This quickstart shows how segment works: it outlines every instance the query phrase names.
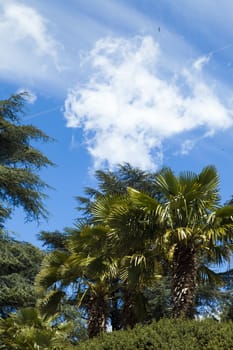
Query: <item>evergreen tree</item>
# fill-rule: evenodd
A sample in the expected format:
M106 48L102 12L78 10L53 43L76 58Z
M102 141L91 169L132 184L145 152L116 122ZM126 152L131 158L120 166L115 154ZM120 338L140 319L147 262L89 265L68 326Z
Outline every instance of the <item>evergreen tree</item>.
M149 173L142 170L138 168L133 167L128 163L124 163L123 165L119 165L114 171L106 170L98 170L95 172L96 184L96 188L90 187L86 187L84 190L84 196L77 196L78 205L77 209L82 212L85 220L92 218L92 207L96 200L107 195L108 196L123 194L127 193L127 187L132 187L140 191L142 191L156 198L159 198L159 193L154 182L155 176L156 178L156 173Z
M39 170L53 164L45 155L32 145L36 141L48 142L51 139L39 129L31 125L23 125L22 120L26 103L25 94L16 94L5 100L0 101L0 224L3 225L4 219L10 215L13 208L19 206L23 208L26 214L26 219L38 219L41 217L46 217L47 213L42 200L46 197L43 191L48 187L46 183L42 181L38 174Z
M55 231L53 232L41 231L37 236L38 239L43 242L43 247L49 252L53 251L57 249L58 250L64 251L67 250L66 246L68 238L69 237L68 232L64 231L66 232Z
M8 238L1 237L0 240L0 252L1 250L0 259L0 316L6 318L10 312L22 307L34 306L36 302L36 296L34 290L34 280L36 275L39 271L44 254L42 251L30 244L25 242L21 242Z

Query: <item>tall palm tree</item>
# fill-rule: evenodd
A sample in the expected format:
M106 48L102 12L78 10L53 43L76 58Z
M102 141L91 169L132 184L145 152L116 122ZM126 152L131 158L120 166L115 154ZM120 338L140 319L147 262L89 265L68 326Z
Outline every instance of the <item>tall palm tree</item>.
M147 302L144 291L154 282L155 277L161 277L162 267L162 261L158 264L155 258L155 254L151 249L154 234L152 228L145 226L141 209L135 207L127 194L113 194L113 195L103 196L97 199L92 207L93 223L98 224L102 223L106 229L106 239L111 250L111 254L118 260L118 268L117 275L119 280L118 287L121 293L122 313L122 324L123 328L132 327L138 322L145 321L147 310Z
M132 326L137 322L142 319L142 315L145 314L145 302L142 291L145 290L141 282L142 272L144 269L144 276L154 269L148 268L145 275L145 268L144 259L141 252L144 250L143 246L149 242L148 233L144 240L145 230L140 238L138 233L143 231L139 228L136 211L130 213L130 220L134 222L135 228L129 232L129 226L124 224L128 219L128 210L123 222L118 221L114 222L114 216L109 217L109 213L118 209L123 213L129 206L127 192L127 187L132 186L137 189L149 194L155 198L159 198L159 193L154 183L155 173L148 173L133 167L129 163L121 164L113 171L100 170L96 171L97 189L87 187L84 192L86 197L77 197L79 204L78 208L84 213L84 217L90 225L101 225L107 227L106 240L108 243L107 251L111 252L111 256L118 260L120 269L118 273L118 277L110 283L114 285L111 298L111 313L113 329L118 329L124 327ZM138 301L140 300L140 306L138 309ZM118 305L123 305L122 310ZM149 266L147 258L147 268ZM124 302L122 304L122 298L124 298ZM117 227L117 230L112 228Z
M115 278L117 263L115 259L111 257L110 251L108 252L106 247L107 243L106 236L106 231L104 227L100 226L83 225L83 226L70 230L70 235L67 239L66 251L60 251L56 250L48 255L43 262L41 270L36 280L37 291L43 295L39 306L46 312L52 313L56 312L62 299L67 298L72 302L77 304L79 307L84 309L87 316L88 337L92 337L100 334L106 330L107 323L107 319L109 315L109 306L111 290L111 278Z
M78 300L80 306L84 306L88 316L88 335L91 337L98 335L105 331L107 326L107 322L110 312L110 303L115 286L112 282L116 279L118 268L118 260L111 250L109 244L107 237L107 228L103 225L85 225L72 230L72 232L69 243L69 247L71 254L67 264L73 268L81 268L81 277L83 281L83 289L79 291Z
M129 197L136 207L140 209L143 214L143 222L149 228L154 226L154 241L152 247L154 251L160 252L166 255L171 264L173 285L172 289L173 299L173 313L174 317L193 317L194 313L194 303L198 272L202 262L220 264L229 259L232 250L233 236L233 206L229 206L221 207L220 203L219 188L219 177L216 170L213 166L207 166L198 175L191 172L185 172L176 177L170 169L165 169L161 174L156 177L155 183L161 194L161 197L159 201L143 193L131 188L128 189Z

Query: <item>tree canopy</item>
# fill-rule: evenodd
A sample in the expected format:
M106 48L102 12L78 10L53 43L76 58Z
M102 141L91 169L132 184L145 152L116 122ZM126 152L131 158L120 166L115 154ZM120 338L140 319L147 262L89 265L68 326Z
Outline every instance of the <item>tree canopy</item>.
M220 206L219 183L219 177L216 170L212 165L204 168L198 175L191 172L181 173L178 177L168 168L163 174L158 175L155 181L161 193L161 200L157 201L145 194L133 189L129 189L129 195L134 204L142 210L145 224L150 227L151 223L156 223L157 227L154 238L154 247L165 254L170 262L172 269L173 291L173 315L176 316L194 317L194 308L196 287L198 283L198 277L203 277L207 279L214 275L214 272L208 268L208 264L215 264L220 265L225 261L229 261L232 252L233 234L233 205Z
M38 171L45 167L53 164L41 151L34 147L34 142L40 141L47 142L51 140L44 132L34 126L23 124L22 119L25 110L26 98L26 94L16 94L5 100L0 101L0 222L3 224L4 219L9 216L12 210L16 207L20 206L24 209L27 219L38 219L41 217L46 217L47 213L43 201L46 196L44 190L49 186L38 176Z
M36 295L34 289L34 280L39 271L42 260L44 256L43 252L29 243L17 241L11 238L3 237L0 240L0 252L1 250L0 259L0 315L5 318L11 312L23 307L34 306L36 303Z
M221 206L219 190L219 176L214 166L207 166L198 174L188 171L177 175L167 167L156 173L149 173L125 164L118 166L115 171L101 170L96 171L96 187L84 188L84 196L78 196L78 213L74 225L63 232L41 232L38 237L48 249L43 252L29 244L11 239L2 235L0 241L1 254L0 259L0 332L4 339L0 345L6 348L41 348L56 349L66 345L69 349L87 334L90 338L105 332L110 324L113 330L132 328L138 323L145 324L164 317L191 318L209 308L226 320L232 319L232 271L216 273L212 266L221 266L230 259L233 248L233 209L232 200ZM39 170L53 164L41 151L34 147L36 141L48 142L50 138L40 130L30 125L24 125L22 118L25 107L25 94L18 94L0 102L0 229L15 207L22 207L28 220L46 217L47 213L44 205L45 191L48 186L39 176Z

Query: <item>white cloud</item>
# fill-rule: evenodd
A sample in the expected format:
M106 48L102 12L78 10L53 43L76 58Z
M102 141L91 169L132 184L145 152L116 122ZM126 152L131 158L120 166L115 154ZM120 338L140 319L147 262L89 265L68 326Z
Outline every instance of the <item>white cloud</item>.
M61 49L61 45L54 39L49 29L49 22L34 8L15 1L0 1L0 40L1 44L0 67L0 75L2 78L26 81L29 85L33 83L35 78L37 80L49 79L51 73L59 72L62 68L59 62L59 53Z
M40 56L44 54L52 56L54 58L56 55L56 44L52 38L48 34L45 21L42 16L37 13L35 9L24 5L20 5L16 3L9 4L11 5L6 5L4 9L4 13L6 21L3 25L8 26L12 26L14 30L14 40L19 41L27 39L31 39L35 44L35 48Z
M232 110L222 102L210 84L205 82L194 68L180 70L179 76L168 69L165 71L160 69L163 65L163 54L158 46L150 36L136 37L130 40L119 38L106 38L98 41L93 49L89 54L89 66L91 73L89 79L84 85L70 91L65 102L65 115L68 127L78 127L83 129L87 146L90 153L94 157L95 166L98 167L106 163L111 167L120 162L127 162L145 169L154 169L159 165L162 158L162 143L175 135L197 129L204 129L204 133L214 132L228 128L232 125Z
M193 148L195 144L194 140L193 140L188 139L184 141L181 146L180 154L183 155L188 155Z
M208 63L211 57L211 55L206 55L199 57L194 63L193 65L194 69L198 70L196 71L201 71L204 65Z

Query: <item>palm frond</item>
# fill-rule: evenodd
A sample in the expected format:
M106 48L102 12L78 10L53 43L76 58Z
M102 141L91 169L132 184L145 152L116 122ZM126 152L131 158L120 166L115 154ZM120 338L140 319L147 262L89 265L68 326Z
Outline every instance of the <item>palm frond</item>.
M148 195L144 193L138 191L132 188L128 187L127 191L131 200L133 203L133 205L140 207L142 210L148 213L155 213L158 205L159 203L154 199Z
M207 284L216 286L216 285L220 286L223 285L223 281L220 275L212 270L213 269L208 268L208 266L202 264L199 268L198 271L198 280L199 284Z
M156 177L155 183L158 187L158 190L167 198L169 198L171 196L177 195L180 191L180 188L179 183L176 177L171 169L168 168L164 170L164 172Z
M43 298L38 300L37 306L43 316L47 318L52 315L54 316L58 311L61 301L65 296L65 292L59 289L55 289L47 292Z
M225 205L227 206L223 206L223 207L216 210L216 217L221 218L230 218L233 223L233 205Z

